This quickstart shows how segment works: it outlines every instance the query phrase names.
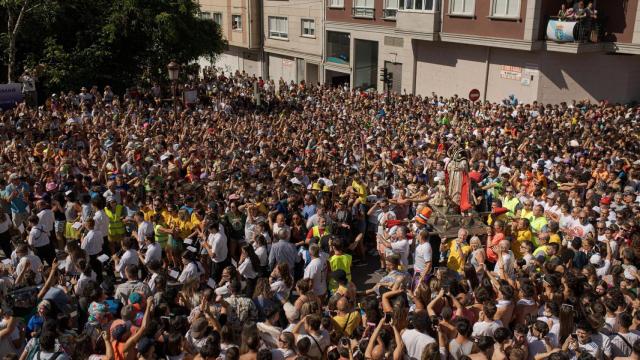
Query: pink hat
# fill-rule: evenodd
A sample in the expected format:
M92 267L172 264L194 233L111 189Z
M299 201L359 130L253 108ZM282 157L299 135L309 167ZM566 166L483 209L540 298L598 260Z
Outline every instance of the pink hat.
M237 194L232 194L230 195L229 196L229 200L232 201L237 200L241 197Z
M53 191L57 189L57 184L54 182L48 182L47 184L46 182L46 187L45 187L47 192Z
M293 172L295 174L302 174L303 172L302 168L298 166L298 167L295 168Z

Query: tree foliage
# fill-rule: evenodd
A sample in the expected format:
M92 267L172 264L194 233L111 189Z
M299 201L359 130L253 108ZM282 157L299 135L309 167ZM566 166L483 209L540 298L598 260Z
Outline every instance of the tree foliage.
M51 92L92 85L110 85L120 91L131 85L160 80L166 77L166 66L173 58L179 63L189 63L203 56L212 57L221 52L224 45L219 27L211 20L200 17L199 5L193 0L42 0L41 4L33 9L23 21L21 30L17 34L16 72L21 72L24 67L34 67L41 63L40 85L44 84ZM7 7L0 1L0 19L7 20ZM0 46L6 45L7 28L0 35ZM8 57L4 53L3 61L7 65Z

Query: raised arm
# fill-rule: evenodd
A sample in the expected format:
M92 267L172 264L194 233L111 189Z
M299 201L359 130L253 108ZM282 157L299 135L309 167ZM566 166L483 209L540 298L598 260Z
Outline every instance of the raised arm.
M43 287L39 292L37 296L38 300L42 300L48 291L55 283L58 264L58 260L54 259L51 266L50 272L46 281Z
M375 345L378 339L382 326L384 323L384 316L379 322L373 333L370 338L366 349L365 352L365 359L371 359L372 357L372 352Z
M148 326L153 310L153 301L147 300L146 308L142 322L141 326L135 334L129 337L125 344L123 349L123 353L127 352L135 346L139 340L144 334Z
M438 294L427 306L427 312L429 316L433 316L437 314L436 313L434 310L434 307L437 302L438 302L443 298L444 294L444 290L442 289L441 289Z
M400 360L403 358L404 348L404 343L401 337L401 335L397 328L395 324L393 324L392 327L394 334L395 341L396 345L395 349L393 353L393 360Z
M382 306L383 312L391 312L393 311L393 307L390 300L391 298L404 292L404 290L403 289L399 289L397 290L389 291L382 295Z

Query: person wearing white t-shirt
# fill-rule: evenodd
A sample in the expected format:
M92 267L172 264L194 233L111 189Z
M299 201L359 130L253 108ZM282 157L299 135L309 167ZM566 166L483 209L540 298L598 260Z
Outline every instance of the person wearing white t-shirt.
M495 315L497 311L497 307L495 303L491 302L486 302L483 305L483 310L480 312L479 321L473 325L473 329L472 336L475 337L482 336L486 336L493 337L495 330L503 326L500 320L494 320Z
M146 236L150 234L153 235L154 233L153 223L144 220L144 213L140 211L135 214L134 219L137 225L137 231L132 232L132 236L136 239L141 249L145 242Z
M315 294L322 297L327 293L327 262L320 257L320 249L318 245L314 244L309 247L309 252L312 259L306 267L304 271L304 279L312 279L313 285L313 290Z
M126 237L122 240L121 244L124 251L121 257L116 254L112 256L115 264L115 271L119 273L122 279L126 279L126 275L125 271L126 265L138 265L139 263L138 255L136 251L132 249L132 238Z
M400 226L396 230L394 235L388 240L384 238L380 240L392 253L388 255L397 255L400 257L400 261L404 269L408 269L408 261L410 242L406 237L407 231L406 227Z
M633 346L636 341L640 340L640 332L633 330L628 329L632 326L633 320L632 315L623 311L617 316L618 332L610 335L612 351L612 358L632 356L633 350Z
M34 254L29 252L28 246L25 244L21 244L16 248L15 253L18 260L15 272L18 276L29 266L30 270L35 274L35 280L36 284L40 284L43 281L41 269L43 265L40 258Z
M91 217L85 221L84 226L87 231L81 239L81 249L84 250L89 257L89 261L91 265L96 272L98 280L102 282L102 272L103 264L97 258L102 254L104 238L94 230L95 222Z
M177 280L183 284L190 280L194 280L198 279L205 272L202 266L199 262L195 260L195 255L189 251L185 251L182 255L182 260L184 267Z
M39 221L38 225L41 225L44 231L46 231L50 236L54 234L53 233L55 222L55 217L53 212L46 202L44 200L40 200L35 204L39 212L37 214Z
M94 230L95 223L93 219L88 219L84 225L87 230L86 234L81 238L81 243L80 245L81 249L85 251L88 256L92 257L97 256L102 252L103 242L103 237L98 233Z
M55 257L55 251L50 241L49 232L43 229L43 225L39 224L39 220L37 216L31 216L28 220L31 229L28 236L27 241L38 257L50 264L52 264Z
M105 201L102 197L97 197L92 200L92 205L94 213L93 218L95 222L95 226L94 229L99 235L103 237L103 251L109 249L109 246L105 246L108 244L108 233L109 219L104 210L105 205Z
M409 360L420 360L425 347L430 344L436 342L436 340L427 334L428 330L431 325L428 315L424 312L415 312L413 319L413 329L406 329L402 332L401 337L405 347Z
M428 240L429 235L428 232L423 230L417 234L417 239L418 245L415 249L414 260L414 273L419 274L425 274L431 272L432 262L432 248Z
M208 226L209 233L207 240L202 242L203 245L212 260L212 267L211 274L213 279L218 280L220 278L222 271L227 264L227 258L228 252L227 243L227 239L225 235L219 231L219 223L213 222Z
M147 265L151 262L162 262L162 249L160 245L155 241L154 234L152 233L146 235L145 242L146 250L143 255L139 253L139 257L143 264Z

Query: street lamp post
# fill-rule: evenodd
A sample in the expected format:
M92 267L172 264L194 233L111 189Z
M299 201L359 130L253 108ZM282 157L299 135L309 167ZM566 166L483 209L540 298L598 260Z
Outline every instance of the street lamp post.
M176 97L177 89L177 82L179 75L180 69L180 65L174 61L172 61L167 65L168 75L169 78L172 83L172 95L173 101L174 113L177 120L177 95Z

